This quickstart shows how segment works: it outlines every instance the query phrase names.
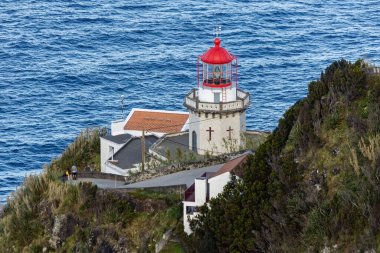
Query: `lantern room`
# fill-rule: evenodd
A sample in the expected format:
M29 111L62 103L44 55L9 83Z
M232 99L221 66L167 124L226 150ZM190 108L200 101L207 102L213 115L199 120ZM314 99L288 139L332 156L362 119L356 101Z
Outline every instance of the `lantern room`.
M238 76L237 57L230 54L227 50L220 46L221 42L220 38L215 38L214 42L214 46L198 58L197 67L197 77L200 101L217 103L234 101L236 98L236 92Z

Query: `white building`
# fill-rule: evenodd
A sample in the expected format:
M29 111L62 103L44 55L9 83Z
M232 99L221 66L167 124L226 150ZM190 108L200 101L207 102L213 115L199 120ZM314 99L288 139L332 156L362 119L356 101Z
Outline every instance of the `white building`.
M250 103L250 98L249 93L237 89L238 83L238 73L237 58L220 46L221 40L217 37L214 42L215 46L211 48L205 53L198 58L197 77L198 75L198 88L193 90L186 95L184 104L189 110L190 114L189 121L189 139L190 149L199 154L203 154L208 153L214 155L236 151L244 144L241 135L246 129L246 118L245 111L248 107Z
M198 208L206 203L211 199L216 197L220 193L222 192L224 187L231 179L232 172L233 173L238 176L241 176L241 170L243 165L247 158L248 154L243 155L229 161L222 166L217 172L207 172L195 179L194 184L189 187L185 192L183 204L183 220L184 230L187 234L191 234L192 232L190 228L190 220L194 218L198 213Z
M127 134L115 136L109 136L101 137L101 148L103 152L101 159L103 159L101 171L104 173L119 174L117 175L127 176L130 171L135 171L141 169L142 154L141 137L131 136ZM144 137L145 149L145 153L147 153L149 149L158 139L158 137L154 135L150 135ZM130 137L122 141L126 142L121 144L113 141L114 139L126 135ZM106 153L108 149L110 153Z
M101 171L107 173L112 173L112 170L108 169L106 165L107 161L114 161L114 157L117 152L132 138L132 136L128 134L120 134L115 136L111 135L103 136L105 137L100 137L101 155ZM119 174L121 173L117 173L115 174Z
M101 144L101 172L116 174L126 176L130 170L135 170L139 169L141 163L142 157L141 136L143 131L145 132L145 152L148 153L151 146L162 136L166 134L182 132L188 130L188 121L189 115L187 112L141 109L133 108L126 119L112 122L111 127L111 134L100 138Z

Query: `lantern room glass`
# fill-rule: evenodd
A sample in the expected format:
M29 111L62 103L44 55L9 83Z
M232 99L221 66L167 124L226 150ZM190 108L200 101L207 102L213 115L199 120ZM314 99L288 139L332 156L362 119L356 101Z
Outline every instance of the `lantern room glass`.
M208 85L217 85L215 86L222 85L226 85L231 84L231 74L232 76L231 67L231 63L223 64L213 64L203 63L203 84Z

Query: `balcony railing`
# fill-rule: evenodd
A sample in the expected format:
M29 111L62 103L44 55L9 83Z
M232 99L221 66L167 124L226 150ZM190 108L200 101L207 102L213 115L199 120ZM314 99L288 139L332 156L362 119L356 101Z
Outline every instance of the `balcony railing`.
M198 89L194 89L186 95L184 104L187 108L191 110L195 110L201 112L207 112L211 113L220 112L232 112L244 110L249 106L250 102L250 98L249 93L242 91L238 89L236 94L237 96L236 101L228 102L213 103L207 102L200 102L198 96Z

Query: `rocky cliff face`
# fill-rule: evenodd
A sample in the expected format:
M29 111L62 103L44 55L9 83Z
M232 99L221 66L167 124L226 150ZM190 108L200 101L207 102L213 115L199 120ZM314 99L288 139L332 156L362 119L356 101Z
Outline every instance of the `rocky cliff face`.
M71 215L63 214L61 215L57 215L53 220L52 235L49 241L51 247L55 250L59 249L61 247L62 243L66 241L66 239L74 233L75 227L78 223L75 218ZM50 230L49 226L44 229Z

